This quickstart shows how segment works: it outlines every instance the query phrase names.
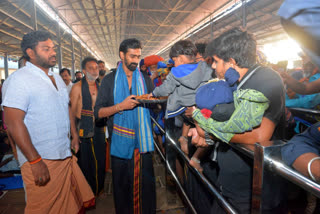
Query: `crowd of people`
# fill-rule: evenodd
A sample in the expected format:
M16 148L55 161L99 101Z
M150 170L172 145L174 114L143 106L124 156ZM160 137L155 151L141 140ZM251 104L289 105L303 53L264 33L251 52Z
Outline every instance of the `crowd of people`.
M289 109L296 108L316 109L320 104L319 53L304 44L303 66L286 72L286 62L275 65L263 65L257 61L257 43L251 33L234 27L208 43L194 43L189 40L180 40L171 47L168 61L157 55L147 56L141 59L142 43L134 38L126 39L121 42L119 49L120 60L116 68L108 71L103 61L87 56L81 63L81 71L76 71L74 82L69 68L60 69L59 75L50 70L56 63L55 46L49 33L44 31L35 31L24 35L21 45L23 56L20 68L6 79L2 86L3 125L0 134L4 143L2 156L10 150L15 154L0 164L0 169L13 159L18 160L13 168L21 171L26 195L25 213L80 213L95 206L95 198L103 196L106 171L110 157L114 202L116 213L156 213L156 186L153 166L154 142L165 152L198 213L225 213L224 209L196 179L181 160L174 155L159 128L151 120L151 116L170 134L190 160L189 164L207 177L229 203L240 213L251 213L253 165L252 160L227 144L231 143L249 145L277 140L289 141L281 148L282 161L315 182L320 183L320 122L305 125L304 129L293 129L302 121L293 116ZM264 175L262 213L288 213L287 184L283 178L268 171ZM280 8L279 14L283 18L284 28L290 33L300 26L292 17L282 13L284 9ZM136 96L147 95L147 99L167 96L167 101L143 105Z

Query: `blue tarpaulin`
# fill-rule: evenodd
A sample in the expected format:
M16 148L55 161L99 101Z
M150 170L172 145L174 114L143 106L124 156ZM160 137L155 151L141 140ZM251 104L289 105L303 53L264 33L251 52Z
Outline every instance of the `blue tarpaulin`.
M7 190L23 188L23 185L22 176L12 176L14 177L2 178L0 180L0 190Z

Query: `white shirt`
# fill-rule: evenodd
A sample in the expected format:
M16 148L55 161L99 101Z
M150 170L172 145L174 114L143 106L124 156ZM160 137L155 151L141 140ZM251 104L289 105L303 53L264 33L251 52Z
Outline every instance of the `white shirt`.
M53 75L58 89L57 91L52 82L45 72L28 61L26 66L14 72L4 83L2 89L2 94L3 100L1 105L7 107L16 108L26 112L24 122L28 130L32 143L43 159L57 160L58 159L64 159L71 156L69 134L70 126L68 105L69 101L69 98L66 86L62 79L59 75L49 71L49 75ZM27 160L26 158L22 153L18 146L17 149L18 159L21 167Z
M67 91L69 95L70 94L73 84L70 80L69 85L65 86L67 87Z

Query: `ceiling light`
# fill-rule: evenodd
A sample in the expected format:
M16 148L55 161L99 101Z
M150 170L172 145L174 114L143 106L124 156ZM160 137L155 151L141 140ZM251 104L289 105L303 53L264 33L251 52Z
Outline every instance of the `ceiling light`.
M84 43L80 37L66 24L64 20L60 18L60 17L47 3L42 0L34 0L38 6L40 8L52 19L56 21L63 30L72 35L72 37L76 40L86 49L94 56L98 59L102 59L102 58L95 50L94 52L88 47L86 43Z
M156 55L160 55L166 51L174 44L178 41L181 40L186 39L190 37L206 27L212 23L213 23L236 10L242 6L242 2L243 1L240 0L236 1L232 1L224 6L224 7L217 11L215 11L201 21L193 27L188 30L171 42L165 47L156 53ZM253 0L245 0L246 4Z

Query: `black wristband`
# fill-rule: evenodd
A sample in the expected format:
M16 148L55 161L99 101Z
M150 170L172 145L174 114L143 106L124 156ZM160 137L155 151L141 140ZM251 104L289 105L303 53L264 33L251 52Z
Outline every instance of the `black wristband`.
M209 145L213 145L214 143L214 141L210 138L210 134L207 132L205 132L205 142Z

